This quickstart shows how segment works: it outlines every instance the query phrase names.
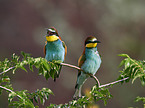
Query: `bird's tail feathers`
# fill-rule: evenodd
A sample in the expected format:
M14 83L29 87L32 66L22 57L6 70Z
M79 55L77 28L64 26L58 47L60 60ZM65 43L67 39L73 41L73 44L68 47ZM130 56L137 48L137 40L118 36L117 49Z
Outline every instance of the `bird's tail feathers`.
M78 74L78 76L75 88L75 93L73 97L75 99L76 97L76 99L80 97L81 97L81 90L82 86L89 76L88 75L83 73L84 72L82 72Z

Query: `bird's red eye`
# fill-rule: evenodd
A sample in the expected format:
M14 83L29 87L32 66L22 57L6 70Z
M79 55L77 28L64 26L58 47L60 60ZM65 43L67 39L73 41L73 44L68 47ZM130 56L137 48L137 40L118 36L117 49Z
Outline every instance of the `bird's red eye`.
M51 35L55 34L52 32L47 33L50 35Z

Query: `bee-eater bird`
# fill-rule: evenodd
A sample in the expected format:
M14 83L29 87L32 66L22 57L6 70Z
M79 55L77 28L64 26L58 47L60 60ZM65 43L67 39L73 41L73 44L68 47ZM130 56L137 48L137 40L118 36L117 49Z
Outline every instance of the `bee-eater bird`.
M54 60L62 60L60 61L64 62L67 51L67 48L65 44L61 39L61 38L58 33L56 29L57 28L52 27L48 29L47 28L46 43L46 44L44 48L45 58L46 60L52 62ZM60 71L62 66L60 65L59 64L59 68L58 72L54 75L54 81L59 77Z
M83 53L80 57L78 61L78 66L84 71L79 71L78 74L77 80L75 88L75 93L73 97L74 98L82 97L81 96L81 90L82 86L90 75L88 74L94 75L95 75L95 74L98 70L100 66L101 62L101 59L97 50L97 43L100 43L100 41L99 41L93 36L89 36L85 41L85 47Z

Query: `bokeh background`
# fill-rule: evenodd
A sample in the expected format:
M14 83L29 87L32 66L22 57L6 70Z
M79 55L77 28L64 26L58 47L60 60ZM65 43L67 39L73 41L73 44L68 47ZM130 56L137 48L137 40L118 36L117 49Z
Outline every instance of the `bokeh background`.
M100 68L96 75L102 84L114 81L118 78L120 68L118 66L120 62L123 58L116 56L121 53L125 53L129 54L133 58L139 60L145 59L145 0L106 0L108 1L100 0L0 0L0 60L4 60L6 58L10 59L12 54L15 53L19 56L21 51L32 54L33 57L44 57L43 49L45 42L45 36L46 32L45 28L48 28L53 26L57 29L59 34L65 42L68 47L68 53L66 59L66 63L77 65L77 61L83 50L84 45L84 41L88 35L93 35L99 39L102 43L98 45L98 49L102 57L102 63ZM9 72L14 90L21 90L26 89L33 93L36 89L40 89L44 87L50 88L54 93L56 95L50 97L49 101L44 105L46 106L51 103L58 104L62 104L66 103L71 100L74 92L75 83L77 78L77 70L68 68L69 67L63 67L60 77L54 84L53 80L51 78L47 81L44 77L38 75L38 69L31 73L30 71L27 73L21 70L17 70L15 75ZM132 86L131 82L122 85L120 84L113 86L110 90L113 96L113 98L108 101L106 108L125 108L133 106L140 108L143 107L141 102L135 103L134 102L135 97L145 95L145 90L137 79ZM7 108L8 103L7 98L7 94L8 93L4 92L0 97L0 108ZM95 83L94 79L88 79L83 88L83 94L86 89L90 89ZM105 108L102 101L95 103L101 108Z

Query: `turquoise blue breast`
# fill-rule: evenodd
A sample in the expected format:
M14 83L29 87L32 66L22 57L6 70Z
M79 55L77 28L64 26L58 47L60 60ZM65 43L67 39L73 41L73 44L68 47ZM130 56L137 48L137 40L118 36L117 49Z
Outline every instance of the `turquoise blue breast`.
M51 42L47 42L46 47L46 54L45 59L48 61L57 60L61 60L63 63L65 54L65 48L64 48L61 40L56 40L58 41Z
M101 59L97 50L97 48L86 48L85 51L85 55L86 59L84 63L81 68L82 68L85 72L90 73L94 75L97 71L99 68L101 63Z

